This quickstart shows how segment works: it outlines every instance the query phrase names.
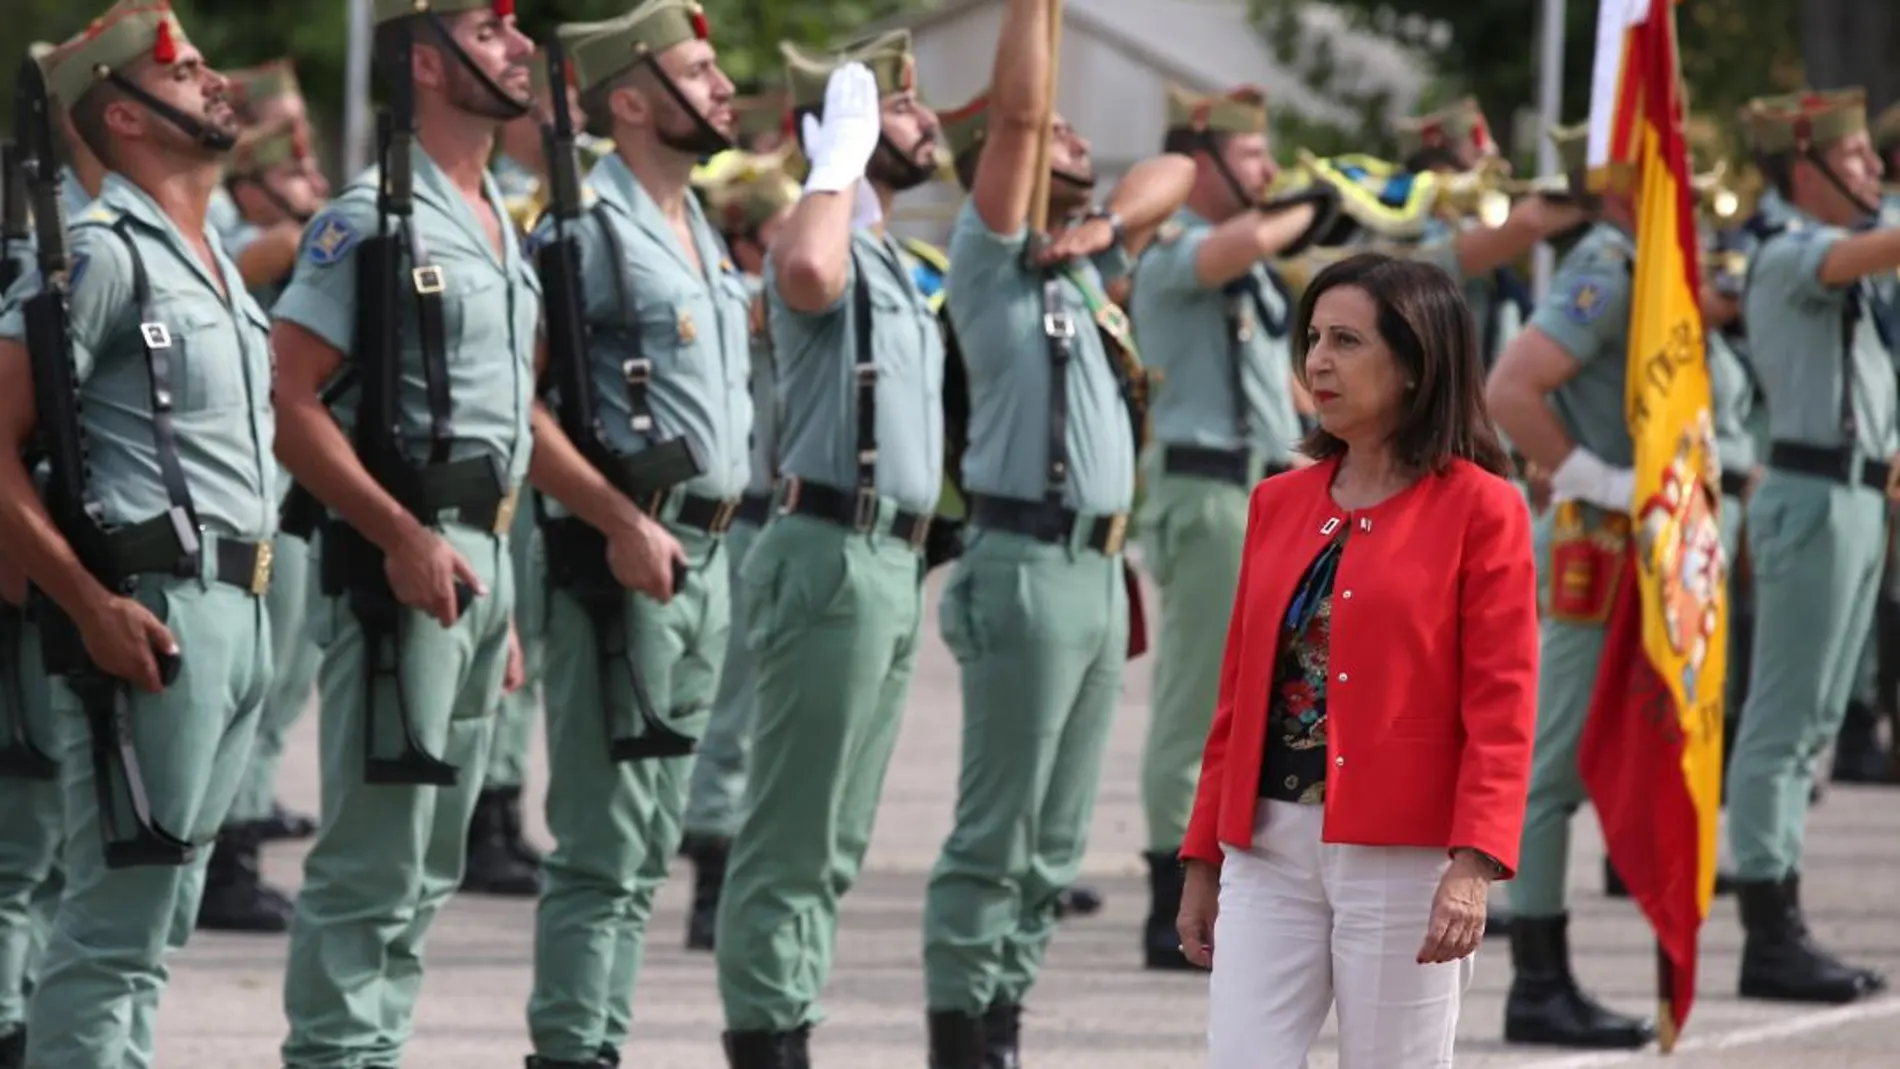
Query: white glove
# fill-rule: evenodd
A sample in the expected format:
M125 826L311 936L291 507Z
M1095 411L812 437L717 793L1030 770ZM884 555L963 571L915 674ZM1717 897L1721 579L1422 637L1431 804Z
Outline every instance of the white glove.
M811 167L803 189L807 192L843 192L861 179L881 137L881 110L876 78L863 63L852 62L841 67L828 76L822 121L815 115L807 113L802 122L804 150Z
M1551 483L1553 494L1559 497L1580 500L1614 512L1629 513L1633 507L1634 469L1612 467L1583 447L1577 445L1552 474Z

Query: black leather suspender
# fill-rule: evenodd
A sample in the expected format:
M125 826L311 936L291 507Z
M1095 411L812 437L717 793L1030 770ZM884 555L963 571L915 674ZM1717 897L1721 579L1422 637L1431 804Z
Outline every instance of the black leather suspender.
M1068 368L1072 360L1076 327L1073 316L1066 310L1059 273L1052 270L1045 274L1042 283L1043 305L1043 325L1050 365L1048 426L1047 431L1047 460L1044 497L1049 506L1061 508L1066 493L1069 464L1066 438L1069 412L1067 389Z
M178 574L195 574L198 564L200 523L182 467L173 415L175 395L170 355L172 336L158 315L152 297L148 274L129 229L130 217L121 217L111 228L126 245L132 268L133 299L139 314L138 332L148 371L152 429L157 466L171 506L172 522L178 533L182 557L177 563Z
M448 463L454 438L453 411L446 351L447 343L443 296L445 280L442 268L432 264L420 228L411 219L403 223L412 265L412 278L418 316L418 343L421 351L431 430L430 465Z
M603 204L596 204L591 211L607 246L607 255L614 277L614 294L622 336L631 355L621 363L629 414L630 429L639 437L651 439L655 429L650 394L654 363L645 355L641 324L637 317L637 303L630 278L625 270L622 245L615 232L613 223Z
M856 498L854 519L857 529L867 529L875 519L877 510L876 466L878 459L876 393L878 378L873 342L873 312L865 261L853 249L850 253L855 275L853 302L854 331L856 338L853 374L856 388L855 477Z

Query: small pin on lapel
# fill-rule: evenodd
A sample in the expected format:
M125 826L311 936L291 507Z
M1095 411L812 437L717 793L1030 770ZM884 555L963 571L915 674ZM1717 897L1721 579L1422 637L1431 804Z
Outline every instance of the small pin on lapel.
M1320 529L1321 535L1330 535L1338 529L1340 522L1338 517L1332 517L1327 519Z

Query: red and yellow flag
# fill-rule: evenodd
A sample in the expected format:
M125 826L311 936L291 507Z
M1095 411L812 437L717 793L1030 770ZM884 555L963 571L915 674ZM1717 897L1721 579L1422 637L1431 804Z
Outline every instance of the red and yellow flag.
M1710 383L1698 299L1697 235L1680 92L1672 0L1602 0L1589 139L1593 186L1631 197L1636 223L1630 318L1626 412L1634 449L1635 495L1631 510L1631 548L1610 620L1580 754L1582 775L1600 819L1612 861L1658 937L1663 1049L1672 1048L1693 1003L1699 931L1712 898L1716 862L1727 632L1726 574L1717 515L1720 499Z

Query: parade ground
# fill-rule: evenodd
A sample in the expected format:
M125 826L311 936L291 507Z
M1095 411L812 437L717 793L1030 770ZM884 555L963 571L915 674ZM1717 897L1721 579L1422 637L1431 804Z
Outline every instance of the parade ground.
M1146 656L1132 664L1107 760L1084 879L1107 894L1101 914L1063 922L1025 1019L1024 1060L1029 1069L1192 1069L1203 1063L1206 977L1142 971L1138 935L1147 897L1138 784L1151 666ZM946 569L933 574L923 651L865 876L845 904L826 1022L813 1035L813 1062L824 1069L921 1069L926 1063L919 920L926 878L950 821L956 783L960 714L955 664L939 639L934 606ZM427 946L428 972L404 1069L515 1069L529 1051L523 1013L532 962L533 902L459 894L437 921ZM1739 1001L1733 994L1741 937L1732 899L1718 899L1705 931L1699 1001L1685 1042L1666 1064L1691 1069L1887 1069L1900 1065L1900 995L1840 1009ZM287 937L199 934L175 961L160 1020L157 1069L272 1067L284 1032L281 985ZM1804 900L1821 943L1900 978L1900 789L1833 788L1813 817ZM635 1005L634 1037L623 1056L628 1069L719 1069L721 1022L712 955L682 949L690 867L681 859L660 896ZM1629 902L1603 896L1600 841L1588 810L1577 819L1571 875L1575 968L1586 987L1618 1009L1653 1012L1656 970L1649 931ZM1457 1064L1474 1068L1591 1069L1654 1063L1658 1052L1588 1053L1506 1046L1499 1037L1510 971L1506 941L1487 941L1463 1010ZM298 724L285 759L281 797L295 808L314 813L319 799L315 716ZM288 891L300 881L303 844L276 844L266 850L267 876ZM549 842L537 811L547 770L538 742L529 788L531 830L537 846ZM1330 1023L1310 1069L1335 1067ZM1159 619L1151 589L1148 619Z

